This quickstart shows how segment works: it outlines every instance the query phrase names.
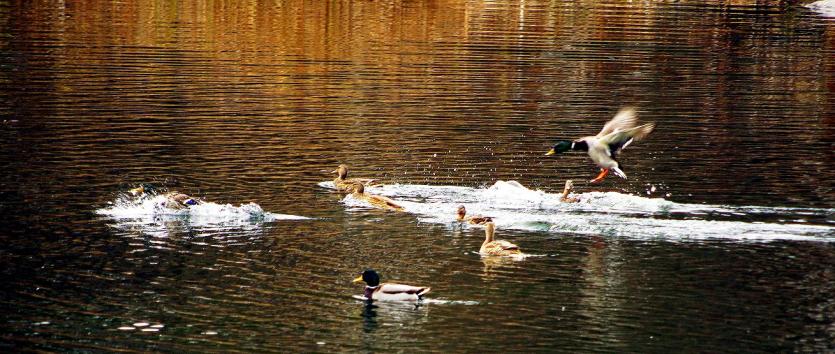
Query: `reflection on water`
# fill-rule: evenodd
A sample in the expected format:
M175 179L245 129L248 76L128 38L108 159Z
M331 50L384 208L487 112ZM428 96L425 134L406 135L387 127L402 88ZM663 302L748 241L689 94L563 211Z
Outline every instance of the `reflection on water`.
M126 3L106 1L58 2L17 0L0 4L0 176L0 319L0 348L10 351L471 351L476 347L505 351L629 352L664 351L833 351L833 207L832 138L835 134L835 45L832 18L807 7L767 1L678 2L422 1L265 2L233 5L211 1ZM597 171L581 153L546 159L542 156L554 140L592 134L621 106L635 105L642 121L657 123L656 131L620 159L629 180L610 178L595 187L583 182ZM421 306L358 303L349 277L364 268L376 268L389 279L432 285L431 297ZM388 213L358 206L320 185L341 162L351 166L352 175L380 178L389 184L373 191L403 201L408 213ZM483 229L453 226L454 208L463 202L472 213L495 214L501 234L535 256L519 261L485 259L475 253L483 239ZM119 205L117 194L142 181L155 181L213 202L187 212L166 213L141 204ZM574 179L581 203L566 205L555 201L566 179Z

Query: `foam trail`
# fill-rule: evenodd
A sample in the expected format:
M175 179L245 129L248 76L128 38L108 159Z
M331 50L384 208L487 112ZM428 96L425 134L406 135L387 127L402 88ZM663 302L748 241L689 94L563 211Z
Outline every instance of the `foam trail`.
M564 203L560 201L561 195L529 189L514 181L499 181L490 187L478 188L451 186L406 185L399 184L376 186L366 189L371 193L392 197L409 212L418 215L419 221L452 225L458 205L466 205L469 213L491 216L499 228L560 233L589 234L647 239L660 238L675 240L727 239L745 241L795 240L818 241L835 241L835 227L831 226L835 209L712 205L678 203L659 198L650 198L613 192L591 192L579 194L580 203ZM362 203L347 197L342 202L349 206L362 207ZM331 182L321 182L320 187L333 188Z
M265 222L271 222L281 220L307 220L307 217L293 215L273 213L265 211L256 203L248 203L237 206L230 204L221 204L210 202L205 202L182 209L171 209L164 206L166 199L162 194L143 198L132 198L124 194L107 207L96 210L96 213L113 219L132 219L136 220L151 219L178 219L187 218L193 225L209 225L217 223L225 223L237 221L244 222L254 221Z

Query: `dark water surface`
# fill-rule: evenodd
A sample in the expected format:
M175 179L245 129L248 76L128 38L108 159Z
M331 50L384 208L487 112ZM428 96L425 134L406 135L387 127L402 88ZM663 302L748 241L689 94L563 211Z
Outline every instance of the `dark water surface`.
M664 352L835 351L835 50L835 22L800 6L709 4L698 2L447 1L232 2L0 1L0 338L0 350L249 351L473 351ZM629 180L610 177L595 187L585 182L598 172L583 154L542 157L555 139L590 135L624 105L637 106L641 120L658 124L648 139L631 145L620 158ZM378 177L392 185L374 190L404 203L406 214L369 210L324 187L339 163L350 164L352 175ZM376 268L386 279L431 286L430 300L420 305L382 303L369 307L352 297L363 290L349 280L366 267ZM459 203L497 217L498 234L537 256L520 261L478 257L483 230L454 225L451 214ZM215 202L189 212L168 214L125 198L125 190L147 181ZM554 200L566 179L573 179L584 203L562 206ZM313 218L289 221L278 213Z

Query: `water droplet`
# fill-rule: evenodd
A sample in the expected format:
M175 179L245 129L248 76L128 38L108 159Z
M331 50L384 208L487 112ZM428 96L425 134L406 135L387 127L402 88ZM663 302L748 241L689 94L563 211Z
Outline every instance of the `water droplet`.
M325 345L326 343L327 342L320 341L315 343L318 345Z
M157 332L160 330L157 328L144 328L140 330L143 332Z
M215 331L205 331L203 332L202 333L202 334L207 335L216 335L219 333Z
M136 329L135 327L129 326L123 326L116 329L121 330L127 331Z
M149 325L149 323L145 322L136 322L138 323L134 323L133 326L138 327L144 327Z

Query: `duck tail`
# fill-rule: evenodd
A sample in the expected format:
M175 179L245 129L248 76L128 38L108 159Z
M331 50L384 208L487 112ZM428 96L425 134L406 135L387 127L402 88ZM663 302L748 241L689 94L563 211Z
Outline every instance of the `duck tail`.
M612 170L611 171L617 176L624 179L627 179L627 177L625 173L618 167L614 167L610 169Z
M418 297L421 298L431 290L431 288L429 287L424 287L419 290L417 294Z

